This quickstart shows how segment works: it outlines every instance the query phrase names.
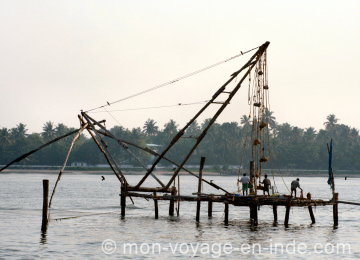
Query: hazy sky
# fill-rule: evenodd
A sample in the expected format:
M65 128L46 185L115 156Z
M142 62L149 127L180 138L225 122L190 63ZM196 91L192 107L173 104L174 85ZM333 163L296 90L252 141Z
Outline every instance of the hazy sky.
M269 41L268 55L271 110L279 123L287 122L300 128L314 127L321 130L328 114L335 114L341 123L360 129L360 73L360 1L315 1L240 1L219 0L145 1L105 1L0 0L0 54L1 114L0 127L11 128L22 122L27 125L28 133L41 132L45 122L63 123L72 127L79 127L77 116L81 109L88 110L129 96L226 59ZM197 105L143 110L113 111L120 110L191 103L208 100L229 76L249 59L249 54L201 74L146 94L107 107L112 116L105 112L90 114L97 120L107 119L107 126L111 127L118 122L125 127L130 128L143 125L147 118L153 118L160 128L172 118L182 127L201 107ZM241 115L250 113L247 103L247 83L217 122L232 121L240 122Z

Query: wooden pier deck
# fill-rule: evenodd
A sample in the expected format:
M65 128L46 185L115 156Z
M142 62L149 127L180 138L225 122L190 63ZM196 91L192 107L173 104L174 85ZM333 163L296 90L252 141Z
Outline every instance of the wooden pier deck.
M315 224L315 217L313 213L312 207L333 205L334 226L337 226L338 222L338 212L337 210L338 206L337 193L334 199L328 200L301 198L295 198L288 195L254 195L242 196L238 194L229 194L219 195L211 194L193 193L196 195L175 195L177 190L174 190L171 195L166 193L159 195L155 192L153 194L134 192L123 192L120 194L121 198L121 213L124 218L125 215L126 197L140 197L154 200L155 214L155 218L158 218L158 200L167 200L170 202L169 207L169 215L174 216L174 203L178 201L198 202L196 213L196 220L199 221L200 207L200 202L208 202L208 216L212 217L212 203L223 203L225 207L224 211L225 213L225 224L228 224L228 217L229 205L244 207L249 207L250 211L250 219L255 226L258 225L258 217L257 217L259 208L264 205L273 206L274 221L277 222L278 219L277 214L277 206L284 206L286 210L284 223L287 228L289 221L289 215L291 207L308 207L309 212L312 224Z

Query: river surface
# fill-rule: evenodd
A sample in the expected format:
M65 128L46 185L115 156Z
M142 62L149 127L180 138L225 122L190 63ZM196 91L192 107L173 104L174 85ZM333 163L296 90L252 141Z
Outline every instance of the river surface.
M7 173L0 176L0 259L163 259L187 259L191 258L210 259L224 258L231 259L241 258L258 259L313 259L344 258L351 259L360 257L360 206L339 204L339 227L333 228L332 206L319 206L314 209L316 224L312 225L307 208L292 208L290 213L289 228L284 227L285 207L278 207L278 222L274 224L271 206L262 206L258 214L259 225L252 228L249 218L249 208L229 206L229 225L224 225L224 204L215 203L213 207L213 217L209 219L207 215L207 203L202 204L200 222L195 222L196 202L181 202L180 207L180 216L168 217L168 201L159 201L159 219L154 219L154 201L134 197L134 205L128 198L125 219L120 216L119 198L120 184L114 175L105 175L105 181L101 181L101 174L88 174L64 173L56 191L52 205L50 222L46 234L41 234L42 198L42 179L50 180L50 195L57 179L57 174L25 174ZM313 198L330 199L332 195L326 177L300 177L300 184L305 194L310 191ZM336 190L339 194L339 200L346 201L360 202L360 178L335 178ZM211 180L231 192L237 192L236 180L237 176L205 176L206 180ZM181 176L180 191L183 196L197 191L197 179L191 176ZM294 177L276 177L270 180L276 183L279 193L289 194L285 186L290 184ZM126 178L132 186L142 177L133 175ZM221 194L204 183L203 189L205 193ZM143 185L153 185L153 179ZM160 176L163 181L171 176Z

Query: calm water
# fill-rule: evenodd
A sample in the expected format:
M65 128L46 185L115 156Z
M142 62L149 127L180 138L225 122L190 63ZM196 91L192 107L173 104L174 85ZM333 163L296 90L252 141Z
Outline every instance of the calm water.
M209 259L220 258L245 258L268 259L318 258L322 259L335 258L360 258L360 206L339 204L339 228L333 229L332 206L314 208L316 224L312 226L307 208L292 208L288 228L283 225L285 211L283 207L278 208L278 223L273 223L272 207L262 206L259 212L259 227L251 228L248 208L230 206L229 217L229 225L224 225L224 204L214 204L213 219L207 219L207 204L202 204L201 220L198 225L195 220L196 203L182 202L180 206L180 217L168 217L168 202L159 201L159 219L155 221L153 202L134 197L134 206L129 199L125 219L120 218L119 197L119 183L113 175L106 175L106 181L101 181L100 175L78 174L64 173L56 192L51 211L51 219L46 236L41 236L42 179L49 179L51 192L57 177L56 174L0 174L0 259L66 259L70 258L83 259L101 259L106 258L129 259L171 259L187 259L194 257ZM327 199L331 197L331 192L325 178L315 177L301 177L300 182L305 194L310 191L313 197ZM360 179L349 177L347 181L339 177L336 181L336 187L340 200L355 201L360 202ZM237 191L236 177L227 176L206 177L230 191ZM197 190L197 179L190 176L182 176L180 186L181 194L190 194ZM287 191L281 178L274 178L281 194ZM129 176L128 181L133 185L141 176ZM204 184L204 193L219 193ZM287 185L295 178L285 176L284 180ZM132 247L125 244L132 243Z

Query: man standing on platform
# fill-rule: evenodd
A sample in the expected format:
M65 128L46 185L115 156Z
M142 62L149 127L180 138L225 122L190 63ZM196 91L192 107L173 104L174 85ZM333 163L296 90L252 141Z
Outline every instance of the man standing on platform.
M265 175L265 178L262 183L264 184L264 188L263 190L264 196L266 191L268 194L269 195L270 195L269 192L269 190L271 186L271 182L267 177L269 176Z
M242 184L243 195L245 195L245 192L247 196L248 194L248 189L250 181L249 177L246 176L246 173L244 173L242 179L241 177L240 181Z
M299 178L297 178L297 179L291 182L291 197L294 191L295 197L296 199L296 189L299 188L302 192L302 188L300 186L299 182Z

